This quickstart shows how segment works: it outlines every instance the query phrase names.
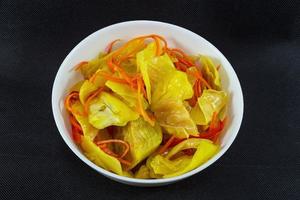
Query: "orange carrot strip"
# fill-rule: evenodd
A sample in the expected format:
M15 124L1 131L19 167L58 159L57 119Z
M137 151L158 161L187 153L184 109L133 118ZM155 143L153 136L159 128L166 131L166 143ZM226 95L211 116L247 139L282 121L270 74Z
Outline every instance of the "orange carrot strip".
M126 85L127 81L126 80L118 78L119 77L115 77L105 72L100 71L98 72L91 77L90 80L93 84L94 83L97 76L100 75L106 79L106 80L110 80L114 82L123 83L125 83Z
M83 61L79 62L76 66L75 64L74 68L76 71L78 70L84 65L88 63L87 61Z
M181 58L177 57L178 60L185 65L189 67L193 66L195 65L191 62L183 58Z
M106 153L112 156L116 157L120 156L116 154L109 149L106 144L99 145L99 147Z
M131 164L132 163L128 161L121 158L117 158L120 162L121 163L125 165L130 166Z
M82 115L82 114L73 110L71 104L71 100L73 99L77 99L75 100L79 99L79 93L77 92L71 92L67 97L65 100L65 106L68 111L73 114Z
M107 47L105 49L106 52L109 53L112 51L112 48L115 43L122 40L118 39L117 39L109 43Z
M207 88L212 89L212 88L208 83L203 77L200 77L199 80L201 80Z
M156 48L156 56L159 56L160 54L160 42L157 37L152 38L155 40Z
M138 110L145 120L145 121L149 122L153 127L155 123L153 120L153 119L150 118L144 109L142 103L141 94L140 96L141 92L141 81L143 80L139 79L137 80L138 92L138 98L137 96L138 104Z
M72 133L73 141L74 139L75 143L80 144L81 140L82 132L78 130L73 126L72 127Z
M165 152L172 143L173 141L176 137L173 135L172 135L166 143L159 149L158 153L161 154Z
M73 128L75 128L80 131L82 131L82 127L81 126L73 115L70 115L70 119L69 117L71 125L75 127Z
M117 143L122 144L125 148L125 149L121 156L118 156L118 158L122 158L126 156L130 149L130 147L128 143L122 140L116 139L107 139L109 140L98 141L96 144L99 146L100 145L112 143Z

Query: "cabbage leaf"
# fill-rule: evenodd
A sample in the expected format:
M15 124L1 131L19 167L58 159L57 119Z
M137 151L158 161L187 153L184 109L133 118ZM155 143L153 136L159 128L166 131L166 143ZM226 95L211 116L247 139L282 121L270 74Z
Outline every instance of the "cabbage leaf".
M157 175L161 175L163 178L167 178L181 175L192 170L196 168L204 163L217 153L220 147L212 143L212 141L204 139L187 139L177 145L171 149L168 154L164 157L158 154L151 158L151 156L147 162L147 166ZM175 159L169 159L174 155L180 151L189 148L196 148L196 151L193 156L186 156L188 155L181 156Z
M196 106L192 109L190 113L192 118L196 124L201 125L208 125L212 118L214 112L219 113L222 108L226 105L227 101L227 96L226 92L222 91L218 91L211 89L207 89L209 90L204 90L203 93L198 99Z
M102 92L95 98L90 102L88 119L90 124L92 124L95 128L102 129L112 125L120 126L124 126L130 121L136 120L139 116L139 114L130 109L126 104L116 97L106 92Z
M127 126L120 128L120 130L115 137L120 138L129 143L130 147L130 155L132 159L132 163L130 167L130 169L134 167L144 159L149 156L149 155L155 151L162 141L162 132L160 126L156 124L153 128L148 122L144 121L144 119L140 118L138 120L132 121L127 124Z

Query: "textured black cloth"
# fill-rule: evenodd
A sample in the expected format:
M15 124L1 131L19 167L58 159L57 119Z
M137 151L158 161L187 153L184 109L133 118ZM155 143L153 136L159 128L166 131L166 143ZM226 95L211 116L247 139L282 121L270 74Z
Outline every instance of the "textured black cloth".
M300 122L300 85L299 0L286 1L278 0L267 1L231 0L181 1L177 0L161 1L88 1L2 1L0 6L0 199L167 199L201 199L205 200L216 199L300 199L299 149ZM135 19L148 19L169 22L189 29L211 41L231 62L240 80L244 94L245 106L244 118L238 137L226 154L214 164L204 171L185 180L172 185L154 188L138 188L116 183L102 176L79 160L69 149L62 139L55 125L51 109L51 90L55 75L63 59L78 42L91 33L110 24Z

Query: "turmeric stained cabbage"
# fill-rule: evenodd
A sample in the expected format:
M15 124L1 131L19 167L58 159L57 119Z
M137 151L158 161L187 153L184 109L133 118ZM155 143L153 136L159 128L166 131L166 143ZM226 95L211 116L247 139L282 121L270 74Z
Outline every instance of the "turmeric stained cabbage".
M220 147L218 141L225 124L228 96L222 87L218 69L212 59L203 55L197 56L187 55L183 50L169 47L166 40L161 36L153 34L134 38L124 43L119 40L111 42L106 49L93 59L89 61L82 61L74 68L82 74L83 80L81 80L68 90L70 92L65 99L65 106L70 118L71 134L74 140L81 148L86 157L99 166L118 175L134 178L148 179L167 178L181 175L198 167L207 161L217 153Z

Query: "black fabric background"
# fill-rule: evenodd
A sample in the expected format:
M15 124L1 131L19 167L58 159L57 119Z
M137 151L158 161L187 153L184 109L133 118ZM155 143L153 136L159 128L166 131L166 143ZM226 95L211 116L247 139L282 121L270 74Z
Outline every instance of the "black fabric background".
M181 199L300 199L299 147L300 123L300 85L299 0L288 1L275 0L269 1L230 0L180 1L110 1L12 1L0 1L0 199L170 199L174 200ZM59 134L52 115L50 98L53 81L61 62L72 48L86 36L101 28L114 23L133 19L147 19L169 22L189 29L211 41L229 59L237 73L244 93L245 107L244 119L238 136L230 149L221 159L204 171L185 180L169 186L153 188L136 188L114 182L97 173L82 162L70 151Z

